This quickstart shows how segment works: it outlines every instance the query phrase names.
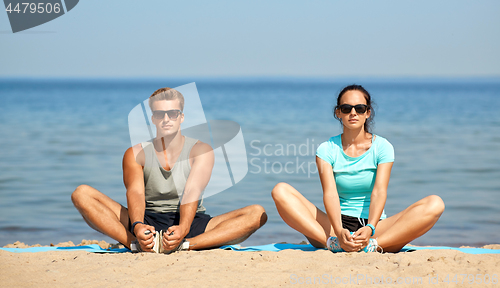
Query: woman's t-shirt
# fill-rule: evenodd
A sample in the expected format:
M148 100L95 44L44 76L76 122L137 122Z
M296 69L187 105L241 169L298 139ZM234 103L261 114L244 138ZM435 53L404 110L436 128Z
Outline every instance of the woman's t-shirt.
M329 163L332 167L340 202L341 213L353 217L368 218L371 195L375 182L378 164L394 162L394 150L392 145L384 138L376 135L370 148L362 155L358 157L351 157L345 154L342 147L341 139L341 135L336 135L320 145L317 150L316 155L321 159ZM382 213L381 219L386 218L385 209Z

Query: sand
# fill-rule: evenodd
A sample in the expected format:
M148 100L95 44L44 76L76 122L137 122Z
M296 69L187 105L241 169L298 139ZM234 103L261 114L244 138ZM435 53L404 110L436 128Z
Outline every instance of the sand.
M26 253L13 253L0 250L0 287L261 287L310 286L314 284L321 286L357 287L361 286L384 287L388 286L409 287L500 287L500 254L490 254L474 255L452 250L425 250L393 254L367 253L340 253L334 254L325 250L310 252L287 250L279 252L240 252L215 249L214 250L178 252L169 255L149 253L139 253L99 254L80 251L69 251ZM84 241L80 245L97 243L104 249L110 245L103 241ZM7 247L28 247L22 243L17 242ZM482 248L500 249L500 245L487 245ZM55 246L73 246L70 241Z

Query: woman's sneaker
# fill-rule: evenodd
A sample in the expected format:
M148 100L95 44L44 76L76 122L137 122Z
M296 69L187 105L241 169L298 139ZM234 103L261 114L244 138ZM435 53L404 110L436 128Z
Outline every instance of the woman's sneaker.
M327 239L327 249L335 253L340 252L345 252L340 246L339 242L337 237L334 237L332 236Z
M380 245L379 247L377 240L373 238L372 237L369 241L369 244L361 251L368 252L380 252L378 251L379 249L381 253L383 253L383 249Z

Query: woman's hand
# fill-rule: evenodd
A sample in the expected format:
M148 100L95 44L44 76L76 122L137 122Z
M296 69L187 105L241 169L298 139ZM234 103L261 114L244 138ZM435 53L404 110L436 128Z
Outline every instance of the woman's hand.
M361 244L354 241L354 240L349 230L345 229L343 229L338 237L339 242L340 246L344 251L348 252L352 252L359 251L361 248Z
M366 226L364 226L357 230L352 236L354 243L361 245L361 249L365 248L369 243L369 240L371 236L372 231L370 227Z

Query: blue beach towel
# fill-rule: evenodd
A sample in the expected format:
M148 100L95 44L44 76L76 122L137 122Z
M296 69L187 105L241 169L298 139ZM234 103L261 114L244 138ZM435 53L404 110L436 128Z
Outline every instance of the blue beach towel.
M60 251L83 251L95 253L119 253L130 252L130 250L126 248L104 249L95 243L94 245L63 247L42 247L20 248L0 248L0 250L16 253L21 253L26 252L33 253L37 252ZM228 245L220 247L220 249L238 251L251 252L266 251L277 252L288 249L304 251L308 251L325 250L316 248L309 244L300 244L274 243L276 244L271 244L255 246L242 247L239 245ZM470 254L500 254L500 250L479 248L462 248L439 246L424 247L406 246L400 252L407 252L419 250L455 250Z
M231 250L238 251L272 251L276 252L288 249L306 251L325 250L323 249L316 248L309 244L293 244L279 243L277 244L272 244L256 246L242 247L238 245L229 245L221 247L221 249ZM399 252L409 252L419 250L455 250L470 254L500 254L500 250L493 249L475 248L462 248L452 247L438 246L424 247L406 246Z
M130 252L130 250L126 248L106 249L101 248L98 244L92 244L90 245L81 246L59 247L41 247L19 248L0 248L0 250L17 253L28 252L33 253L37 252L60 251L74 251L76 250L81 251L85 251L95 253L117 253Z

